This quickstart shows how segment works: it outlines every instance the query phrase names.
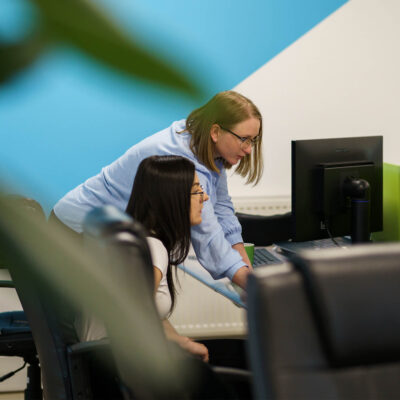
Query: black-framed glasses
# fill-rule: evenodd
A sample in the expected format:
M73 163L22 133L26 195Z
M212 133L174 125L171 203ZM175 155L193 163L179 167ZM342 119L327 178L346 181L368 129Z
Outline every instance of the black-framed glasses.
M199 186L201 190L194 192L191 193L191 195L200 195L202 200L204 199L204 189L202 185L199 185Z
M258 135L252 139L243 137L228 129L223 127L224 126L219 125L221 129L222 129L228 132L236 137L241 141L241 145L240 145L242 149L246 149L257 144L260 139L260 135Z

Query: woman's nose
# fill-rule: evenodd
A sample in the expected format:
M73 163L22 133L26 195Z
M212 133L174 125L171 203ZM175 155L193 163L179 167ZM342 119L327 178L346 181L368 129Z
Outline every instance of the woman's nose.
M209 200L209 196L208 195L204 190L203 201L208 201Z
M250 146L242 150L248 155L249 154L251 154L252 150L252 145L250 145Z

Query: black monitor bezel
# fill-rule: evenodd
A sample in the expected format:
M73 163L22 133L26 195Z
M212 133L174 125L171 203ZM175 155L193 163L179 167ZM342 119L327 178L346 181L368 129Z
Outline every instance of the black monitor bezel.
M361 136L359 137L350 137L319 139L296 140L292 141L292 232L291 236L293 241L303 241L321 239L329 237L321 211L321 202L320 198L322 194L321 169L323 170L325 165L342 165L354 170L357 175L357 168L366 165L373 165L373 175L371 180L371 170L368 174L371 186L371 211L370 226L372 232L382 230L383 208L383 136ZM349 218L351 209L347 209L346 214L340 214L331 217L330 228L332 236L343 236L351 234ZM366 179L362 173L358 172L358 177Z

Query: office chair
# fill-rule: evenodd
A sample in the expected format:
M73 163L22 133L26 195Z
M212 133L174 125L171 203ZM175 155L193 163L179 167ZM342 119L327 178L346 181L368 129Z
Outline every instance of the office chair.
M113 267L111 272L116 280L121 275L123 280L117 285L128 285L129 289L133 282L138 279L137 274L144 273L140 279L146 286L146 293L141 293L137 301L146 303L147 313L152 315L152 326L151 330L159 335L157 340L167 349L173 348L169 363L177 363L176 356L181 364L180 374L185 374L177 381L176 388L158 387L152 376L142 376L132 389L134 394L137 387L150 378L150 384L145 393L160 398L209 398L232 399L249 398L251 377L249 371L233 366L209 366L189 356L178 348L174 348L175 345L165 339L159 317L154 302L154 278L150 252L145 238L146 233L141 225L137 223L124 213L110 206L93 210L87 216L84 224L85 242L88 246L93 246L100 257L107 259L108 265L116 265L113 261L117 259L121 261L117 269ZM191 376L185 377L186 371L192 371ZM118 366L118 356L116 362Z
M44 397L50 399L71 399L71 388L68 381L70 377L66 343L73 343L76 338L66 339L66 330L62 328L53 307L56 297L49 287L48 283L36 270L37 259L33 249L37 241L47 241L47 237L42 233L48 228L44 218L36 218L29 209L16 205L10 198L1 200L0 231L0 240L1 252L5 260L28 322L39 357ZM42 399L42 393L37 393L33 398ZM52 243L48 242L47 246L52 246ZM58 268L55 263L54 268Z
M142 241L126 239L129 233L124 227L123 232L113 231L123 243L123 247L128 250L121 258L116 247L107 243L115 243L115 237L99 241L100 247L84 250L81 245L55 228L38 220L9 202L0 199L0 250L8 266L32 332L40 362L43 388L43 397L47 399L154 398L179 398L182 390L196 399L196 391L207 388L196 386L197 372L205 368L205 364L190 360L175 348L167 344L154 304L153 289L149 292L149 275L147 269L140 272L142 265L148 267L149 257L132 258L131 245ZM109 338L81 343L78 338L75 326L76 317L81 308L95 310L99 318L105 321ZM122 272L111 275L100 272L107 267ZM137 256L143 251L143 245L136 249ZM99 367L99 359L107 362ZM111 255L114 264L109 264L110 259L107 254ZM220 398L230 398L221 392Z
M267 246L280 241L288 241L291 237L291 225L292 221L290 213L280 214L270 216L254 215L243 213L235 213L242 227L242 235L244 242L253 243L257 246Z
M1 382L11 377L27 365L27 386L25 390L25 399L28 400L42 399L41 376L39 362L35 345L30 327L23 311L9 311L0 313L0 356L15 357L21 357L24 361L23 366L6 374L0 378ZM44 220L45 216L41 205L35 200L16 195L9 195L4 197L9 201L13 202L16 206L25 210L40 220ZM12 281L4 280L0 282L0 287L7 288L15 288ZM7 268L8 266L0 256L0 268Z
M87 216L84 222L84 248L95 253L104 260L103 268L107 268L107 273L117 289L130 291L135 298L132 301L150 319L152 328L151 336L158 344L163 342L164 338L154 302L154 281L150 251L145 236L144 228L133 220L126 214L111 206L107 206L92 210ZM123 357L120 353L115 359L116 366L122 377L118 385L123 386L124 393L128 393L129 397L164 398L163 390L147 375L138 370L131 370L124 365ZM106 332L114 342L120 342L120 327L105 322ZM139 330L145 322L139 320L135 322ZM133 341L141 338L135 338L135 332L131 332ZM129 388L125 385L125 381L132 383ZM95 388L97 397L102 391ZM124 345L119 348L124 352ZM82 323L84 327L88 324ZM84 335L87 332L80 332ZM131 309L135 309L133 304ZM138 343L138 347L143 347ZM142 339L147 340L146 336ZM139 283L139 287L135 284Z
M0 251L3 259L9 270L31 330L40 362L44 399L79 399L110 398L107 391L95 397L95 390L99 387L108 390L105 384L118 377L118 371L114 369L112 347L107 339L80 344L75 331L75 319L81 300L83 303L87 297L83 289L88 290L87 264L93 268L102 265L98 260L82 251L82 247L63 234L48 225L45 221L34 217L27 210L17 206L7 199L0 198ZM94 275L90 291L97 299L107 285L100 285ZM113 398L129 398L122 390L114 397L118 390L113 391ZM92 378L94 373L99 381L94 388ZM99 365L99 360L106 360L107 366ZM75 299L70 290L76 286ZM35 394L35 399L42 398L41 394ZM83 285L78 279L82 276ZM119 388L117 383L112 389Z
M68 235L38 220L9 202L0 199L0 250L9 269L31 329L40 361L44 399L80 399L181 398L180 382L186 385L185 390L191 390L195 379L189 374L194 368L177 350L162 344L165 339L154 303L148 268L150 257L143 245L143 238L132 238L126 226L122 226L122 232L114 226L110 236L99 241L99 247L85 249ZM75 322L81 306L85 309L92 308L106 324L110 339L80 342L75 329ZM102 273L109 266L115 274Z
M249 277L248 293L249 354L254 376L256 398L271 399L392 399L400 397L400 244L372 244L354 246L347 249L331 249L315 252L305 252L284 265L261 268Z

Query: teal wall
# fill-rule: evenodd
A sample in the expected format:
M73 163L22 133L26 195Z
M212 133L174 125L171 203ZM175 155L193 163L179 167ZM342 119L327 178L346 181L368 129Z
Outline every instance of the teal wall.
M0 171L2 179L13 191L37 198L48 210L59 197L115 159L129 147L145 137L166 126L173 120L183 118L193 109L217 92L234 87L342 5L347 0L256 0L245 2L226 0L206 0L198 1L176 0L163 1L147 0L98 0L124 27L132 36L147 44L154 52L172 60L174 64L189 71L205 87L205 97L196 104L193 100L175 95L142 82L119 76L71 48L65 48L46 54L31 69L0 88ZM2 0L0 7L0 39L10 41L23 35L29 26L30 6L23 0Z

